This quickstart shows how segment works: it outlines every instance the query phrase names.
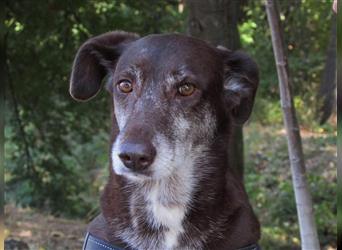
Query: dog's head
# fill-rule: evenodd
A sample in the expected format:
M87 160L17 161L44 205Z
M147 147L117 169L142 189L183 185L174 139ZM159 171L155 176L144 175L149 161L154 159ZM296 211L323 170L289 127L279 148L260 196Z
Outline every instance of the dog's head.
M211 146L218 137L227 130L227 126L232 122L242 124L247 120L251 112L258 83L258 73L256 65L248 56L240 52L232 52L223 48L215 48L200 40L176 34L160 35L152 35L141 38L134 34L122 32L111 32L91 39L81 46L75 58L70 85L70 93L76 100L89 100L100 90L102 80L107 76L108 81L107 86L113 97L114 110L119 132L112 146L112 157L113 168L116 174L125 176L132 180L159 179L175 175L180 172L194 171L193 165Z

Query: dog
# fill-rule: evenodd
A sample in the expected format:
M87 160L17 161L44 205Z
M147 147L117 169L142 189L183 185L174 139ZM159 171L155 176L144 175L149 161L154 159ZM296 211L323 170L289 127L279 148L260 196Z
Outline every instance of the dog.
M260 226L251 206L242 181L229 165L230 159L227 149L229 145L233 125L242 125L250 116L259 80L257 64L245 53L212 46L202 40L178 34L149 35L141 38L136 34L120 31L114 31L89 39L79 49L74 60L70 82L70 94L75 100L85 101L95 96L101 88L103 80L107 82L107 88L111 94L113 102L113 124L110 155L110 172L108 181L101 197L101 214L90 223L85 245L105 245L104 249L172 250L177 249L211 250L258 249L257 243L260 237ZM95 247L83 249L100 249Z

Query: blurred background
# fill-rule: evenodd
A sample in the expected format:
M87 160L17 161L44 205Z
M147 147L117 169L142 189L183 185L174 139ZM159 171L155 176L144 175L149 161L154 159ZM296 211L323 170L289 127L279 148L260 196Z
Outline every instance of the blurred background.
M80 249L87 224L99 211L99 195L105 183L108 170L108 161L110 121L110 97L105 90L90 102L77 104L68 94L68 81L73 58L79 46L90 37L112 30L124 30L138 33L142 36L153 33L180 32L203 38L216 45L220 44L232 49L242 49L252 56L259 66L261 80L252 117L243 130L244 151L240 150L240 157L236 164L244 173L245 184L253 206L262 224L261 246L265 249L300 249L299 231L288 156L286 136L284 131L279 96L278 82L265 8L262 1L226 0L227 9L218 15L213 6L214 1L152 0L139 1L129 0L64 1L58 0L39 1L5 1L5 53L8 87L6 91L5 141L5 237L14 244L28 245L32 249ZM287 52L295 104L300 125L310 189L313 199L317 226L322 249L336 249L337 226L336 179L337 154L336 149L336 18L332 11L332 1L300 0L280 1L281 19L284 31L284 44ZM224 20L218 24L222 32L202 30L200 20Z

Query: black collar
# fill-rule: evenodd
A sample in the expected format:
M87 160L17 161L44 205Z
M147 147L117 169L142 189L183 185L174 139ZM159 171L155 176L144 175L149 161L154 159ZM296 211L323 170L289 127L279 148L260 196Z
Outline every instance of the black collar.
M102 240L87 233L87 235L86 235L83 247L83 250L128 250L128 248L123 248L110 244L109 243ZM257 244L253 244L242 248L240 248L236 250L261 250L261 249Z
M86 250L124 250L128 248L124 248L117 246L113 245L98 238L88 233L87 234L84 241L83 248L81 249Z

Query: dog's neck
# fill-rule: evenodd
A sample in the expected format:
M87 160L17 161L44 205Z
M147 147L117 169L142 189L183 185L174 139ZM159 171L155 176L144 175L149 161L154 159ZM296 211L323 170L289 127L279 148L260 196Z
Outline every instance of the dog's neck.
M120 240L137 249L222 249L228 249L243 246L257 241L259 236L258 223L249 205L243 186L226 165L228 161L226 150L217 151L217 148L225 149L225 147L215 145L216 150L212 157L205 155L205 159L196 159L202 166L203 171L200 175L192 172L195 168L187 166L182 166L182 171L176 172L167 178L140 182L133 182L121 176L117 176L112 172L102 198L102 212L109 226L108 238L113 241ZM242 239L239 233L243 234ZM245 225L247 220L249 225Z

